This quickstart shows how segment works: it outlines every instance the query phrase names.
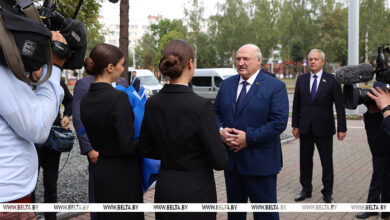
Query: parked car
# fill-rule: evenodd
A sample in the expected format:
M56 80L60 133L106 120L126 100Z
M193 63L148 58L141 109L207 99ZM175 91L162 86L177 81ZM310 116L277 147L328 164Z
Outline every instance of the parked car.
M162 86L159 82L154 74L150 70L146 69L135 69L136 73L137 73L136 77L140 80L142 86L145 88L147 96L149 97L156 94L157 93L161 90ZM131 77L131 72L135 70L132 68L130 68L128 69L129 73L129 77Z
M231 76L238 74L236 70L232 68L210 68L206 69L195 69L195 71L194 75L192 79L193 87L193 91L200 96L204 97L205 98L213 100L215 99L218 92L220 86L223 80L226 79Z

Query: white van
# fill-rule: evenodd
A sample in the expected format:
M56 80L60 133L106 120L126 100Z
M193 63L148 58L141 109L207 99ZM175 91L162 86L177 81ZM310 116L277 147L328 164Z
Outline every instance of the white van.
M234 75L237 75L238 73L235 69L231 68L206 68L204 69L195 69L195 71L194 75L192 79L193 87L193 91L200 96L201 96L205 98L213 100L215 99L222 81L227 78Z
M153 95L154 95L160 91L162 87L162 86L157 79L154 74L150 70L146 69L138 69L128 68L129 73L129 77L131 77L131 73L132 71L136 71L136 76L140 81L142 86L145 88L148 98Z

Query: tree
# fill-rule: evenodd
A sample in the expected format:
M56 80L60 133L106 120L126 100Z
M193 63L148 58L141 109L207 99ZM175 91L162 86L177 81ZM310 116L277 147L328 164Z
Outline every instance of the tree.
M281 55L284 60L291 60L292 39L299 39L304 42L302 50L307 54L314 46L319 38L319 26L317 22L319 14L319 1L313 0L310 1L306 0L285 0L281 8L281 12L280 18L278 22L278 26L280 33Z
M146 47L141 50L144 57L146 51L148 51L152 54L153 58L153 68L157 68L161 58L161 54L164 47L168 42L167 39L173 40L172 36L178 38L186 39L187 29L183 24L182 20L174 19L173 20L167 19L162 19L156 24L152 24L150 27L150 34L145 34L141 42L141 45ZM145 44L149 44L147 47Z
M236 50L243 45L249 43L254 43L254 28L250 26L250 19L248 15L250 13L244 9L250 7L241 0L226 0L225 4L218 4L218 11L221 13L210 17L210 32L213 39L213 43L217 54L217 66L230 66L234 65L235 55Z
M204 9L201 3L197 0L193 0L188 3L192 6L189 9L185 8L186 22L188 24L189 30L187 34L187 38L190 44L192 44L194 48L197 68L216 67L216 56L215 49L212 43L210 43L210 35L202 31L202 26L206 25L206 22L203 16Z
M377 53L377 47L389 42L390 29L389 25L389 9L386 9L384 0L360 0L360 35L359 52L364 56L361 56L360 61L366 61L374 59Z
M155 45L157 45L154 38L151 34L147 33L142 37L142 38L139 45L136 46L135 51L136 58L138 67L142 66L144 68L149 68L153 65L153 61L154 57L156 54L157 49ZM146 53L148 54L147 57L151 59L151 62L145 62Z
M154 57L153 64L154 67L158 67L161 59L162 57L163 50L166 44L168 44L171 40L178 39L185 39L185 33L180 32L176 30L173 30L168 33L162 36L162 37L159 43L157 44L159 45L158 47L156 56Z
M251 27L255 28L255 44L261 48L262 54L264 59L270 58L274 49L276 49L278 42L279 31L277 27L277 24L280 13L280 2L273 0L252 0L251 4L251 8L253 8L254 12L253 18L251 22Z
M184 34L184 36L186 35L187 31L187 29L183 24L182 20L174 19L173 20L167 19L162 19L156 24L151 24L150 28L151 30L151 35L154 36L156 45L154 46L158 47L159 46L158 44L164 35L165 35L174 30L176 30L176 31Z
M120 30L119 47L124 53L124 57L128 59L128 46L129 38L128 34L129 20L129 0L121 0L120 3ZM122 75L127 81L129 80L128 69L128 61L129 60L125 59L124 66L125 68L122 74Z
M304 43L301 38L295 38L291 40L291 53L290 55L293 61L296 62L302 62L305 56L304 55L305 51L303 50L304 48Z
M348 31L348 9L340 4L335 7L331 7L323 8L321 15L319 19L320 29L320 35L319 40L316 47L321 48L325 53L327 62L333 62L338 63L342 65L346 65L348 57L347 50L348 52Z

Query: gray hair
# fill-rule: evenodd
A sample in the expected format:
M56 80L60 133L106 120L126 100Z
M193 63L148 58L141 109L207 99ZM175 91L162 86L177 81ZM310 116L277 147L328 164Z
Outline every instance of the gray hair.
M320 53L322 57L324 61L325 59L325 54L322 50L316 49L312 49L309 53L307 57L309 58L310 54L314 52L320 52Z
M256 58L256 59L261 58L262 58L262 54L260 49L257 45L253 44L245 44L247 45L243 45L242 48L241 46L239 50L244 47L247 46L251 47L255 52L254 54Z

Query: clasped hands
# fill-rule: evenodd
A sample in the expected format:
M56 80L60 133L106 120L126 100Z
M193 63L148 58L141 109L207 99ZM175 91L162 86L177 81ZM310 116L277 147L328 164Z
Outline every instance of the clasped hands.
M246 132L233 128L222 128L224 129L220 129L220 133L222 141L229 147L229 149L236 153L243 149L247 147L246 140Z

